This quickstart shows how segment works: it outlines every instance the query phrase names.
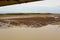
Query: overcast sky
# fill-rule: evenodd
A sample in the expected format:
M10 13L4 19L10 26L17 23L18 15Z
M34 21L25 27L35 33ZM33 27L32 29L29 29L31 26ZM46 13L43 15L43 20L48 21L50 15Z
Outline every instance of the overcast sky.
M13 5L2 7L0 7L0 13L60 13L60 0L45 0L43 1L39 1L26 3Z

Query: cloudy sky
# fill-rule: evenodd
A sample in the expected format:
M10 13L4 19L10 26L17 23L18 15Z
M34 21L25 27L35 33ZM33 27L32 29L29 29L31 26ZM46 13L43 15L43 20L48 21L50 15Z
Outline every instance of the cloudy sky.
M60 0L45 0L43 1L39 1L26 3L13 5L2 7L0 7L0 13L60 13Z

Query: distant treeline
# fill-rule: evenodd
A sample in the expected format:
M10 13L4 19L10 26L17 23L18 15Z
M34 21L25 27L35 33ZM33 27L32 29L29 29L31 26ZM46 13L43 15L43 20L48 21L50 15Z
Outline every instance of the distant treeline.
M51 13L6 13L6 15L24 15L27 14L25 15L34 14L53 14ZM2 15L1 12L0 15Z

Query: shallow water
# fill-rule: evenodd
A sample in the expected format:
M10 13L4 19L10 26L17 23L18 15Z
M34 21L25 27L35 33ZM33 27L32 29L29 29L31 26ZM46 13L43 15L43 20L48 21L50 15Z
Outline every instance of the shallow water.
M49 25L39 28L22 28L16 27L10 28L0 29L0 40L60 40L60 29L59 25Z

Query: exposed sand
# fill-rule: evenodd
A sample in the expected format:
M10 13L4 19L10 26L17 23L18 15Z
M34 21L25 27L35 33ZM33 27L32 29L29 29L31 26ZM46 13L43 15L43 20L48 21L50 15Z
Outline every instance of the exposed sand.
M60 25L49 25L39 28L22 28L16 27L3 29L0 29L0 40L60 40L60 26L59 28Z
M46 15L42 14L43 15L39 14L35 15L31 14L33 15L0 15L1 16L0 19L6 19L17 18L26 18L37 17L53 17L60 16L60 15L56 15L58 14L54 15L49 14L51 15L47 14L48 15L44 14Z

